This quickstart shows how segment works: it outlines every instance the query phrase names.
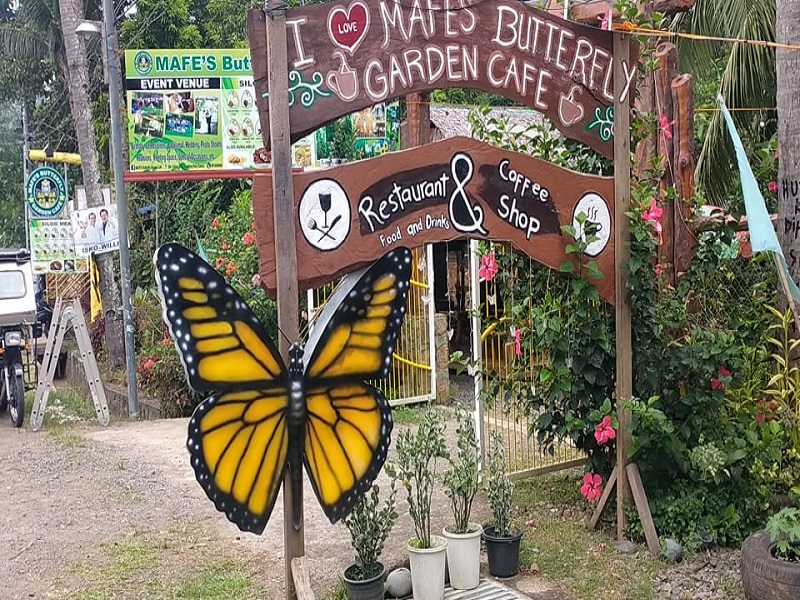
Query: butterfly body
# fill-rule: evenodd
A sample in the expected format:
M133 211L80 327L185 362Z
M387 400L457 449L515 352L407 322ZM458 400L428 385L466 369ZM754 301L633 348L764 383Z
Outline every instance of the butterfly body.
M404 248L393 249L369 268L347 276L328 300L306 345L292 344L287 367L260 321L222 277L196 254L174 243L159 248L154 259L164 315L186 372L188 382L195 390L215 392L196 407L190 420L187 445L196 478L214 505L242 530L261 534L269 519L287 468L291 474L293 523L298 529L302 521L303 466L322 509L332 523L347 515L379 474L388 453L392 423L391 410L383 394L364 380L386 377L403 319L411 269L411 252Z
M294 528L298 531L302 523L300 517L303 498L302 491L303 448L305 441L305 427L307 416L304 363L303 358L304 351L302 346L295 342L290 346L289 353L288 383L289 397L287 420L290 443L289 447L288 464L292 485L293 523Z

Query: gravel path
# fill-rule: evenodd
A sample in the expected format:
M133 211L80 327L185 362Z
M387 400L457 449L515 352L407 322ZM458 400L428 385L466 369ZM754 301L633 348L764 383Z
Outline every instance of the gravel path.
M78 424L60 435L47 429L39 433L12 429L4 418L0 423L0 471L3 475L0 507L0 598L70 598L77 592L98 586L108 577L114 548L142 540L157 544L160 560L142 566L115 598L146 599L166 597L147 591L152 580L170 580L191 575L193 565L227 557L244 565L247 575L264 589L264 598L283 598L283 505L280 499L264 535L243 534L216 511L196 483L184 449L187 419L140 422L116 422L107 428ZM350 562L353 554L345 527L328 523L307 484L305 541L315 591L319 598L336 586L339 570ZM714 567L694 561L666 571L659 583L659 597L668 600L737 598L727 593L738 578L738 553L722 553ZM403 501L398 508L401 517L387 544L383 560L390 568L408 561L404 543L414 532ZM571 600L571 596L558 586L533 573L525 573L509 584L534 599ZM434 499L432 521L437 528L450 521L449 504L440 488ZM476 499L474 519L484 523L490 515L484 497ZM383 474L378 483L387 483Z

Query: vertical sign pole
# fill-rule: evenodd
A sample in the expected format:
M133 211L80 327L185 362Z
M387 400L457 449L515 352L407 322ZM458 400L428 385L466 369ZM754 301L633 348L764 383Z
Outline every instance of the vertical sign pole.
M23 139L23 180L22 184L23 196L23 208L25 217L24 221L25 235L25 248L30 250L31 246L30 242L29 219L30 217L28 207L26 186L29 174L29 153L30 147L29 140L30 136L29 129L27 100L23 100L22 115Z
M274 228L278 317L278 325L283 334L279 341L279 348L284 360L288 365L289 340L297 340L299 336L299 321L295 211L292 175L291 146L288 95L288 67L285 4L279 0L266 0L266 29L268 64L269 119L272 160L272 178L274 205ZM304 556L304 531L302 521L299 529L295 530L292 521L292 494L291 477L287 470L283 485L285 580L287 600L294 600L296 596L291 564L292 558Z
M630 67L630 38L626 33L614 32L613 37L614 118L615 227L616 365L616 398L618 422L617 451L617 537L620 542L624 538L625 526L625 507L630 497L629 484L626 472L631 435L629 430L631 419L630 410L622 404L632 398L632 351L631 304L627 286L627 267L630 257L630 232L626 213L630 204L630 94L626 85L625 66Z

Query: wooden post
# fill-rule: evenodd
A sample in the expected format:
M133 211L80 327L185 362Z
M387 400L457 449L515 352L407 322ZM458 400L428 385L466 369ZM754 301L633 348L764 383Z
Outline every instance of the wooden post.
M654 93L656 117L665 116L670 130L673 136L671 140L658 126L657 131L657 153L663 172L659 187L660 195L663 200L666 190L674 184L675 167L673 159L673 148L675 140L675 113L673 106L671 83L678 73L678 56L676 47L671 42L663 42L656 47L655 55L658 65L655 75ZM665 201L663 207L664 213L661 219L662 229L662 242L658 249L659 260L664 270L664 276L671 286L676 284L676 275L674 261L674 249L676 244L675 223L677 206L671 201Z
M673 262L676 280L686 271L696 250L697 244L696 236L688 223L691 216L691 202L695 187L694 173L695 169L694 148L694 117L693 77L689 74L682 74L671 81L671 90L674 120L673 158L674 182L678 197L673 216L674 243L673 248Z
M283 333L279 341L279 348L285 363L289 362L288 352L291 341L299 339L299 318L296 237L296 218L294 202L288 94L288 67L285 4L279 0L269 0L266 11L266 33L269 65L268 74L269 104L272 162L272 178L274 205L274 229L277 289L278 328ZM296 596L291 560L304 555L304 534L302 516L299 529L295 529L292 523L293 504L291 478L287 470L283 486L285 576L287 600L294 600Z
M406 100L407 111L406 118L408 136L408 140L402 142L403 149L417 147L429 143L430 139L430 93L414 93L407 95Z
M625 522L625 507L630 495L625 467L628 461L631 413L622 403L632 398L632 351L631 306L627 285L627 267L630 257L630 232L626 213L630 203L630 93L621 98L626 82L624 65L630 65L630 40L628 34L617 32L613 33L614 120L615 223L616 357L616 396L618 423L617 449L617 540L624 540Z

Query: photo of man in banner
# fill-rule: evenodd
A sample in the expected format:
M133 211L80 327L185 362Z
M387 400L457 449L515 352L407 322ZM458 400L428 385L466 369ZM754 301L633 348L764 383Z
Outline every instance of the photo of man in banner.
M115 204L72 211L70 217L73 238L75 246L75 253L79 256L86 256L93 253L102 253L119 249L119 239Z

